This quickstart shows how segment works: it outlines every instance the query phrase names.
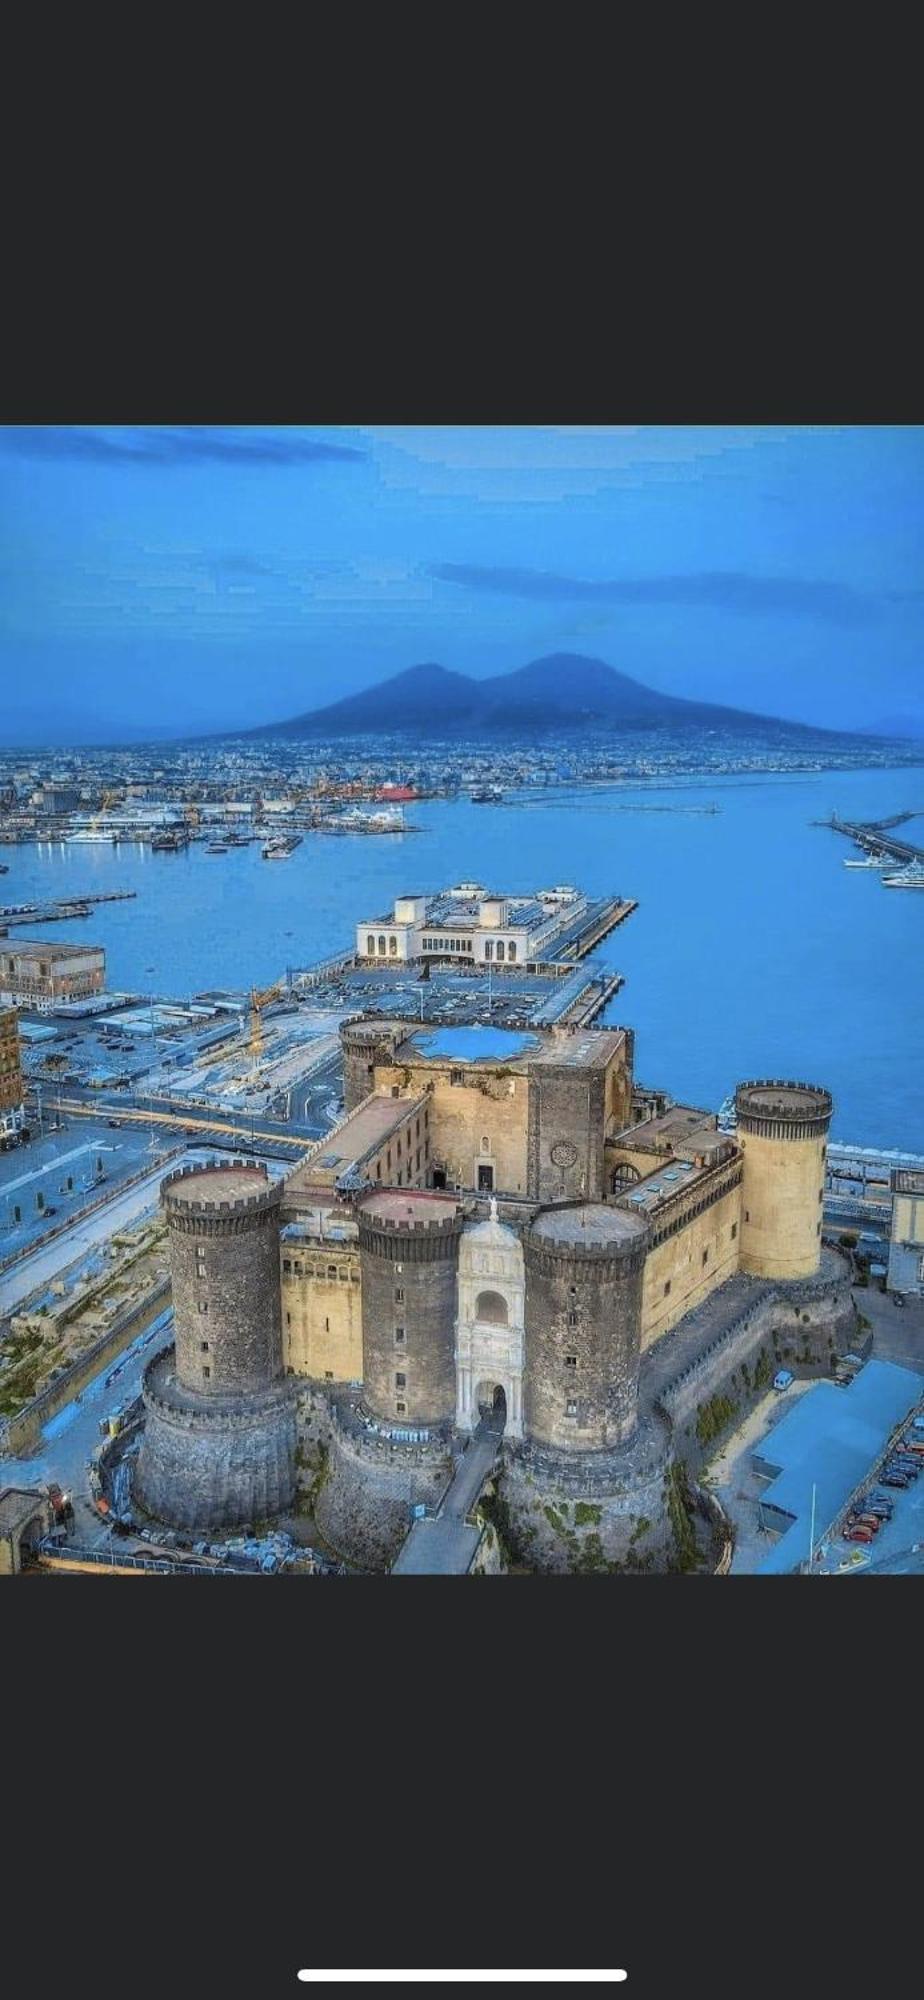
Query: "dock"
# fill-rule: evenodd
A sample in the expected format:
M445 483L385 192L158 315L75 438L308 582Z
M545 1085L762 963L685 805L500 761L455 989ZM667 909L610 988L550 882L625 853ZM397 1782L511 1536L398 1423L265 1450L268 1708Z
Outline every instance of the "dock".
M901 863L924 862L924 848L897 838L893 829L920 815L912 810L879 821L847 822L833 813L828 821L816 822L852 839L868 853L890 857Z
M53 923L90 916L93 906L103 903L136 898L137 891L123 890L60 899L40 904L0 906L0 923L6 931L11 926L42 923Z

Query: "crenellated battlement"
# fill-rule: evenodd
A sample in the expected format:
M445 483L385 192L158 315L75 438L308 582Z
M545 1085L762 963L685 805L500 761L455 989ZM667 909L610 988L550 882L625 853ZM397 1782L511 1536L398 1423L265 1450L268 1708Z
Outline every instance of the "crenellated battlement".
M822 1086L798 1081L769 1079L748 1081L737 1085L735 1096L737 1129L764 1137L794 1140L824 1136L828 1130L833 1111L833 1101L830 1093Z

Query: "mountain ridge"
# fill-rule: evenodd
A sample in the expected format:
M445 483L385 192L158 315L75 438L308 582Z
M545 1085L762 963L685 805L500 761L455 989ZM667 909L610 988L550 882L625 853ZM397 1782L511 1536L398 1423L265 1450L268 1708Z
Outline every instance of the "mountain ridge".
M640 729L662 726L716 728L742 734L755 730L805 739L856 736L862 732L830 729L730 706L665 694L650 688L601 660L580 654L558 653L540 657L513 671L479 680L432 662L419 663L371 687L324 706L272 724L228 733L237 738L363 736L400 731L422 737L464 734L485 736L574 729Z

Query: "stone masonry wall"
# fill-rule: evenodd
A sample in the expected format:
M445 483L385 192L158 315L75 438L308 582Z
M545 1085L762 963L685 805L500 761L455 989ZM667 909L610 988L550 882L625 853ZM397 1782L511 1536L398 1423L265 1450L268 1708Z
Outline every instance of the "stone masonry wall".
M458 1248L462 1217L412 1231L368 1227L360 1212L360 1240L363 1347L363 1403L379 1419L429 1425L453 1419L456 1405L455 1338ZM396 1330L403 1330L403 1339L396 1340Z

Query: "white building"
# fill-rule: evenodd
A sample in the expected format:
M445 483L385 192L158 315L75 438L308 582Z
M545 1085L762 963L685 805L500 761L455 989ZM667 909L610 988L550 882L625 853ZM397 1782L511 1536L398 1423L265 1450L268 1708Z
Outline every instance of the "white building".
M416 894L396 898L392 914L370 919L356 927L356 955L365 961L449 959L483 968L489 965L525 965L539 961L556 939L587 908L587 899L577 890L563 885L528 897L509 897L488 892L481 883L463 882L433 896Z

